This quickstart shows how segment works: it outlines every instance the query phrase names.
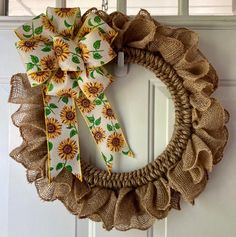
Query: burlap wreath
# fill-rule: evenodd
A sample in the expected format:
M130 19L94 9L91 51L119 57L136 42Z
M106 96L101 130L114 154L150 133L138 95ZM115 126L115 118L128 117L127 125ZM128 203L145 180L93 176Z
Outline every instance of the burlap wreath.
M214 164L221 160L228 137L228 133L225 125L229 118L228 114L217 100L210 96L217 87L218 78L214 69L198 49L198 38L197 34L185 28L173 29L156 22L144 9L133 19L115 11L110 15L95 9L89 9L98 14L119 33L114 45L115 49L125 51L125 62L139 64L151 70L161 80L165 83L171 94L175 105L175 126L173 135L165 151L152 162L141 169L126 173L114 173L110 175L105 171L101 170L86 162L82 158L82 166L84 181L80 181L64 169L53 182L49 183L46 172L47 151L42 96L39 88L31 88L25 74L17 74L12 77L11 84L11 92L9 102L22 105L12 116L13 122L20 130L23 141L22 145L12 151L10 156L26 168L28 181L35 183L39 195L43 200L52 201L59 199L71 213L81 218L89 218L95 221L101 221L105 229L110 230L114 227L119 230L127 230L133 228L144 230L152 226L155 220L166 217L171 208L180 209L179 202L181 196L185 200L192 203L197 196L202 192L206 185L208 177L208 172L212 170Z

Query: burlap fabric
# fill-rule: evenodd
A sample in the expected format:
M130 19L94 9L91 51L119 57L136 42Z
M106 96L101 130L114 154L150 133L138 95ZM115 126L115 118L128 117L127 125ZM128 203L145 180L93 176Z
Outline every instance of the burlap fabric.
M228 114L217 100L210 96L217 87L218 78L214 69L198 49L198 37L196 33L184 28L173 29L156 22L144 9L133 19L117 12L108 15L95 9L90 9L98 14L109 24L120 33L114 43L115 50L124 50L126 62L139 64L153 71L157 77L165 83L171 93L175 106L175 128L170 142L163 153L152 162L141 169L126 173L114 173L110 175L105 171L99 169L88 163L82 158L82 170L85 181L81 182L64 169L54 181L50 183L47 177L47 151L42 96L39 88L30 88L26 74L17 74L12 77L11 86L10 103L20 104L20 108L12 116L13 123L19 128L23 139L22 145L12 151L10 156L23 165L27 170L27 178L29 182L34 182L40 197L47 201L61 200L69 211L80 218L89 218L95 221L101 221L105 229L110 230L114 227L119 230L127 230L133 228L144 230L152 226L155 220L166 217L171 208L180 209L179 205L180 197L191 203L202 192L206 185L208 177L208 172L212 170L214 164L221 160L228 137L228 133L225 125L229 118Z

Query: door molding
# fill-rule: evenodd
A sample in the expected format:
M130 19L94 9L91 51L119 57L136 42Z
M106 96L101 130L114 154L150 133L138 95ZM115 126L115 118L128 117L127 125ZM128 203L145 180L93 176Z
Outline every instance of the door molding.
M182 27L188 27L198 29L207 29L211 30L220 29L218 30L227 29L236 29L236 16L154 16L154 18L158 21L171 26ZM32 19L32 16L0 16L0 30L12 30L16 28L26 22Z

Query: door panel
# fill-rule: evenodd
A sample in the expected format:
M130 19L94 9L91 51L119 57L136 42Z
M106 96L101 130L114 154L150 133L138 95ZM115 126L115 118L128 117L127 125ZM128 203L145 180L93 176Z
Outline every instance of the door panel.
M14 237L21 236L28 237L35 236L46 237L50 236L67 237L81 236L88 237L124 236L131 237L135 236L140 237L188 237L216 237L221 236L234 237L236 233L234 222L236 218L236 209L234 201L236 197L235 185L236 176L234 170L235 164L234 154L235 120L236 112L234 108L236 89L235 77L236 73L235 63L236 59L236 52L234 48L236 36L235 30L231 29L194 28L200 34L200 47L216 69L220 78L220 86L216 95L223 103L226 108L231 114L231 119L229 124L230 136L230 141L225 152L225 159L213 170L206 191L197 199L194 207L184 202L181 203L182 211L172 211L166 219L156 222L153 228L148 231L142 231L132 230L128 232L121 232L113 230L109 232L103 230L101 224L97 224L87 220L77 220L74 216L69 214L59 201L51 203L43 202L38 198L34 185L27 184L24 168L9 158L8 151L17 146L21 141L18 130L12 124L10 120L10 114L16 110L17 106L7 104L10 78L12 74L25 71L14 47L16 38L11 30L0 30L0 37L1 41L0 48L1 55L0 60L0 92L2 96L0 103L0 112L2 120L0 124L1 133L5 134L5 139L0 140L2 163L0 167L0 184L2 188L0 195L0 237ZM130 171L144 166L160 153L165 147L173 131L174 109L170 96L163 85L152 73L137 65L131 65L127 77L118 79L107 90L107 95L119 118L131 147L137 155L135 159L122 157L114 163L114 171ZM97 153L94 143L81 117L79 117L79 126L81 137L81 148L84 159L89 159L97 166L104 169L102 161L98 159L92 159Z

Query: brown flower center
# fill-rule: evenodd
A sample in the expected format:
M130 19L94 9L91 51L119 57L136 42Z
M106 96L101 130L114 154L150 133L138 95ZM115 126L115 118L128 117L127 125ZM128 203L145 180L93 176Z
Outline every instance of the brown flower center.
M85 99L82 100L81 103L83 107L88 108L90 105L90 101L89 100L85 98Z
M59 9L62 10L60 11L66 13L71 11L71 9L69 8L63 8Z
M111 108L107 108L106 112L107 116L112 117L114 116L113 112Z
M55 76L56 74L56 77L61 78L65 77L64 76L64 72L60 69L56 72Z
M101 132L97 131L94 135L95 140L97 141L101 140L103 136Z
M66 154L70 154L72 151L72 146L68 144L66 144L63 148L63 152Z
M38 76L40 76L44 75L45 72L43 71L39 72L36 72L37 77Z
M32 47L35 45L35 42L31 41L25 41L24 45L27 47L31 48Z
M48 134L49 133L54 133L56 129L56 126L54 124L50 123L47 125Z
M91 94L97 94L99 90L97 87L89 87L88 90Z
M46 62L47 67L51 70L54 69L54 60L52 59L48 59Z
M57 56L61 56L63 53L63 51L62 47L58 46L57 45L54 49L54 51L56 55Z
M112 139L112 145L115 146L119 146L120 144L120 139L116 137Z
M66 117L68 120L72 120L76 117L75 116L74 112L70 111L66 113Z

